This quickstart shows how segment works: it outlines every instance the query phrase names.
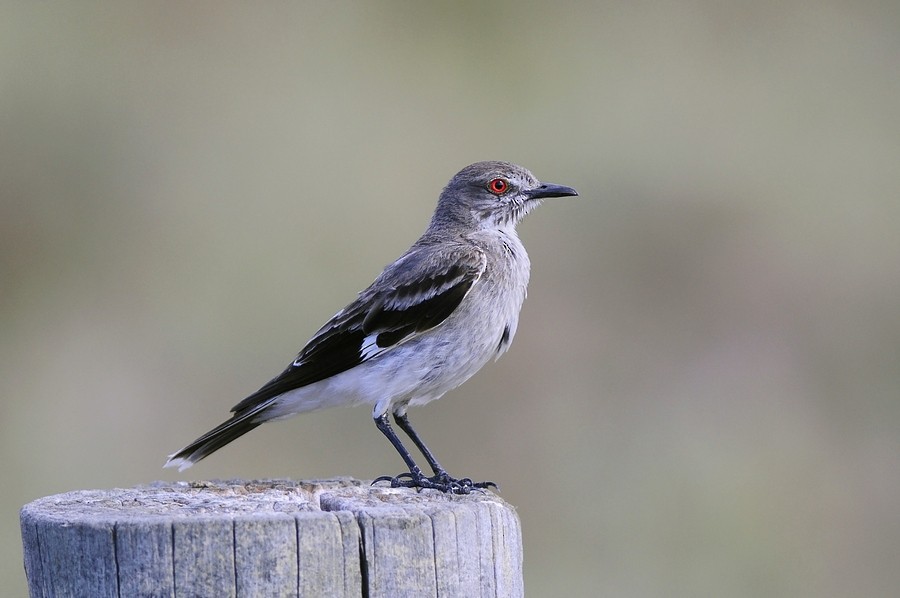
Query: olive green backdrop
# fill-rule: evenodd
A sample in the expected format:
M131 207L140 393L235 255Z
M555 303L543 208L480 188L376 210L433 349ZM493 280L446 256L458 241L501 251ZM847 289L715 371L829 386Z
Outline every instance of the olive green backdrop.
M412 412L413 421L452 473L500 482L503 497L518 507L524 528L526 585L531 596L887 596L900 588L900 9L896 2L582 2L441 3L6 2L0 9L0 555L0 593L25 595L16 509L36 497L76 489L127 486L158 480L398 474L403 465L362 408L324 412L264 426L183 474L161 469L165 456L222 420L231 406L279 371L313 332L419 235L445 182L462 166L481 159L521 162L544 180L575 186L582 197L549 201L519 228L533 261L532 282L515 344L504 358L440 401Z

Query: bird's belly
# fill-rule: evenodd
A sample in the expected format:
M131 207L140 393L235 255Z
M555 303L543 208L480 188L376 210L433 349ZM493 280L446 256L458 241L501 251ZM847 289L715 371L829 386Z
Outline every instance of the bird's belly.
M486 331L478 336L483 340L473 340L470 336L446 335L421 337L395 347L386 353L327 379L290 391L279 396L267 413L268 418L277 419L303 412L332 407L363 404L380 405L410 404L421 405L436 399L464 382L478 371L495 354L491 344L497 343L502 331Z
M410 405L421 405L436 399L465 382L476 373L489 361L497 355L498 348L503 341L508 324L501 318L485 318L480 321L469 320L469 325L462 327L456 327L457 321L451 320L445 323L445 329L442 334L412 345L408 349L422 359L412 359L419 364L416 372L420 382L418 388L411 392L407 399Z
M501 289L493 285L487 289L494 295L489 303L500 309L483 310L484 297L467 297L456 311L438 327L411 339L351 369L326 379L281 395L270 410L270 416L285 417L296 413L330 407L360 404L376 405L376 412L398 405L422 405L434 400L465 382L508 346L515 332L519 312L524 296L524 289Z

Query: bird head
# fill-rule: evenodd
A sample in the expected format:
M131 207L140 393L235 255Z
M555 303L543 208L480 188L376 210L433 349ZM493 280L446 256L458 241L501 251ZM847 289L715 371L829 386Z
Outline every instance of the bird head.
M469 165L455 175L442 192L435 215L436 220L447 217L454 220L462 219L480 228L499 229L513 227L545 198L569 196L578 196L577 191L570 187L540 182L533 174L523 167L506 162L486 161Z

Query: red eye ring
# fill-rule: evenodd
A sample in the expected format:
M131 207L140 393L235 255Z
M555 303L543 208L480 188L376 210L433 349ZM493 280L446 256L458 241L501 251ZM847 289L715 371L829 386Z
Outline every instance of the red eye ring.
M495 178L488 182L487 188L490 192L496 195L499 195L505 192L509 189L509 183L506 179L500 178Z

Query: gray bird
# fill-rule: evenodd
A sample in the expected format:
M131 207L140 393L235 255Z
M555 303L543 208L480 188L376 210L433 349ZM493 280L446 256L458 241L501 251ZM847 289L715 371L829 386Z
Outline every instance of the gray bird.
M360 404L372 405L374 422L402 457L410 472L395 477L383 476L375 481L389 481L392 487L432 488L451 493L463 493L495 484L450 476L412 428L407 417L407 407L427 404L466 381L490 360L504 354L513 339L529 279L530 261L514 227L545 198L579 195L573 188L540 182L526 169L507 162L491 161L472 164L456 174L442 191L429 226L422 236L351 303L332 317L311 339L284 371L232 408L233 417L170 456L165 467L186 468L263 423L322 408ZM422 453L435 475L426 477L389 423L389 414Z

